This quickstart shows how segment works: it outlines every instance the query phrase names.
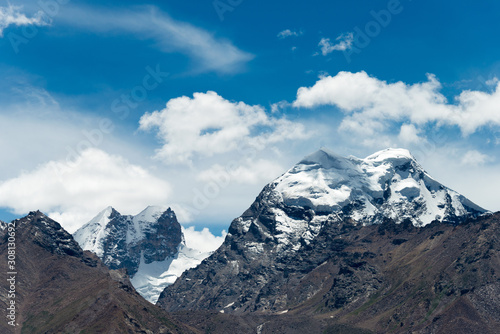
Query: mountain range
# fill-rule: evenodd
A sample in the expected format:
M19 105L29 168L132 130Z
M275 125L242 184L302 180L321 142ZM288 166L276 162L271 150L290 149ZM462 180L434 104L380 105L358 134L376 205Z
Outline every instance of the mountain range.
M19 253L23 275L19 282L19 323L27 333L98 331L106 332L155 333L165 332L208 333L499 333L500 329L500 213L491 213L433 179L406 149L387 149L364 158L342 157L326 149L321 149L305 158L266 186L247 210L232 222L223 244L213 253L201 253L186 247L181 227L171 209L164 207L149 207L136 216L122 215L111 207L105 209L71 236L55 222L37 211L18 221L20 245L28 245ZM0 225L0 254L7 255L5 223ZM6 282L1 282L0 302L6 306ZM135 290L151 302L157 301L158 308L141 298Z

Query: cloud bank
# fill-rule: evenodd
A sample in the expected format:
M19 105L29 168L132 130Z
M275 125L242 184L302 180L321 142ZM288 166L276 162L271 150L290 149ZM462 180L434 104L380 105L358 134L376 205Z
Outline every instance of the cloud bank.
M417 126L433 123L439 125L458 126L465 137L486 126L500 126L500 83L491 93L467 90L455 97L455 103L449 103L444 95L440 93L441 85L434 75L428 74L426 82L411 84L401 82L389 83L370 76L365 71L355 73L347 72L340 72L335 76L324 77L319 80L311 87L302 87L298 89L297 97L293 104L295 107L312 108L323 105L337 106L345 115L340 128L358 134L373 135L385 129L393 122L409 122ZM408 128L403 131L403 135L410 135Z
M72 232L89 220L106 205L113 205L118 210L138 212L148 205L159 205L168 203L169 195L171 191L168 183L151 175L148 171L141 167L131 164L121 157L116 155L110 155L101 150L93 148L83 151L77 159L69 163L65 160L48 162L29 172L23 172L19 176L0 183L0 206L10 207L18 214L24 214L29 211L39 209L49 214L50 217L61 223L68 231Z
M221 236L216 236L211 233L208 228L204 228L200 231L196 231L194 227L191 226L186 228L183 227L183 231L185 239L186 245L191 248L204 252L211 252L216 250L223 242L227 234L225 230L223 230Z

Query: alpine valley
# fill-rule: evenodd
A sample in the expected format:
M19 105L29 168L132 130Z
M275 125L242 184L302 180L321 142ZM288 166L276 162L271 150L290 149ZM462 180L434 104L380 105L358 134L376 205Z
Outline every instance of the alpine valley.
M500 213L491 213L433 179L406 149L386 149L363 159L339 156L326 149L321 149L305 158L265 187L250 207L232 222L223 244L213 254L198 252L186 246L181 228L173 211L166 207L149 207L135 216L122 215L109 206L71 236L57 223L38 211L16 221L18 269L17 280L17 322L25 333L353 333L500 333ZM4 259L8 253L8 224L0 223L0 253ZM0 285L0 306L5 314L8 304L9 285L4 279ZM13 330L2 322L2 334ZM0 270L8 272L3 260Z

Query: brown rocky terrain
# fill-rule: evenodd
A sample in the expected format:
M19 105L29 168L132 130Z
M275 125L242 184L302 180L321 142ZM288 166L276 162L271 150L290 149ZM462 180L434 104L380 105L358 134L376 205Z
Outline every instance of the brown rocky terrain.
M283 274L279 285L273 285L277 291L263 288L259 291L260 299L279 303L280 309L239 312L230 307L211 307L214 312L182 310L176 313L176 318L211 333L250 333L484 333L500 333L500 212L467 221L461 224L434 223L424 227L415 227L411 224L396 224L389 222L380 225L356 226L347 221L320 233L317 243L304 252L298 252L296 260L289 263L290 272ZM217 277L226 274L214 268L211 275L200 282L191 293L203 296L228 293L228 287L223 285L216 289L210 282L228 282ZM171 298L163 298L160 305L170 310L176 308ZM170 296L174 292L167 287L165 297ZM292 269L300 264L304 270L300 271ZM253 275L263 275L261 270ZM311 263L320 263L312 268ZM182 277L175 285L182 283Z
M171 314L147 302L135 292L124 271L110 270L93 254L83 251L62 227L39 212L34 212L16 222L16 328L8 325L7 312L9 286L4 279L0 285L0 304L3 320L0 324L0 333L275 333L423 333L500 333L500 213L470 219L460 224L433 223L424 227L388 222L378 225L358 226L349 221L344 221L320 232L315 242L288 261L286 279L284 274L277 291L261 289L260 300L272 301L277 295L282 309L273 309L238 312L230 307L179 310ZM8 228L1 232L0 254L5 260L8 253ZM223 285L219 290L200 282L200 289L217 293L226 292ZM5 274L9 271L6 261L1 261L0 268Z
M15 221L15 244L16 248L15 271L15 298L16 312L15 327L8 325L7 306L13 298L9 298L9 285L5 278L6 273L10 271L7 265L8 241L8 229L4 229L0 234L0 269L3 278L0 284L0 304L2 319L0 326L0 333L156 333L191 333L195 331L181 324L164 311L148 302L135 292L124 270L110 270L94 255L81 249L71 236L57 223L39 212L32 212L26 217Z

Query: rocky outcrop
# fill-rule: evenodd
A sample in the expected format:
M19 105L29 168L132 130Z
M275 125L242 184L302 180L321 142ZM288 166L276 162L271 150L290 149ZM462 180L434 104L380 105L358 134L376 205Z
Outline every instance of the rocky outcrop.
M0 248L0 270L4 273L11 272L12 281L0 281L0 307L3 320L0 324L0 333L182 333L192 333L190 329L180 324L164 311L146 301L136 293L124 271L109 270L93 253L83 251L73 237L57 223L40 212L31 212L28 216L14 221L1 233ZM6 263L7 255L12 255L12 249L15 249L14 263ZM8 323L7 312L14 317L14 326ZM14 305L13 311L6 309Z

